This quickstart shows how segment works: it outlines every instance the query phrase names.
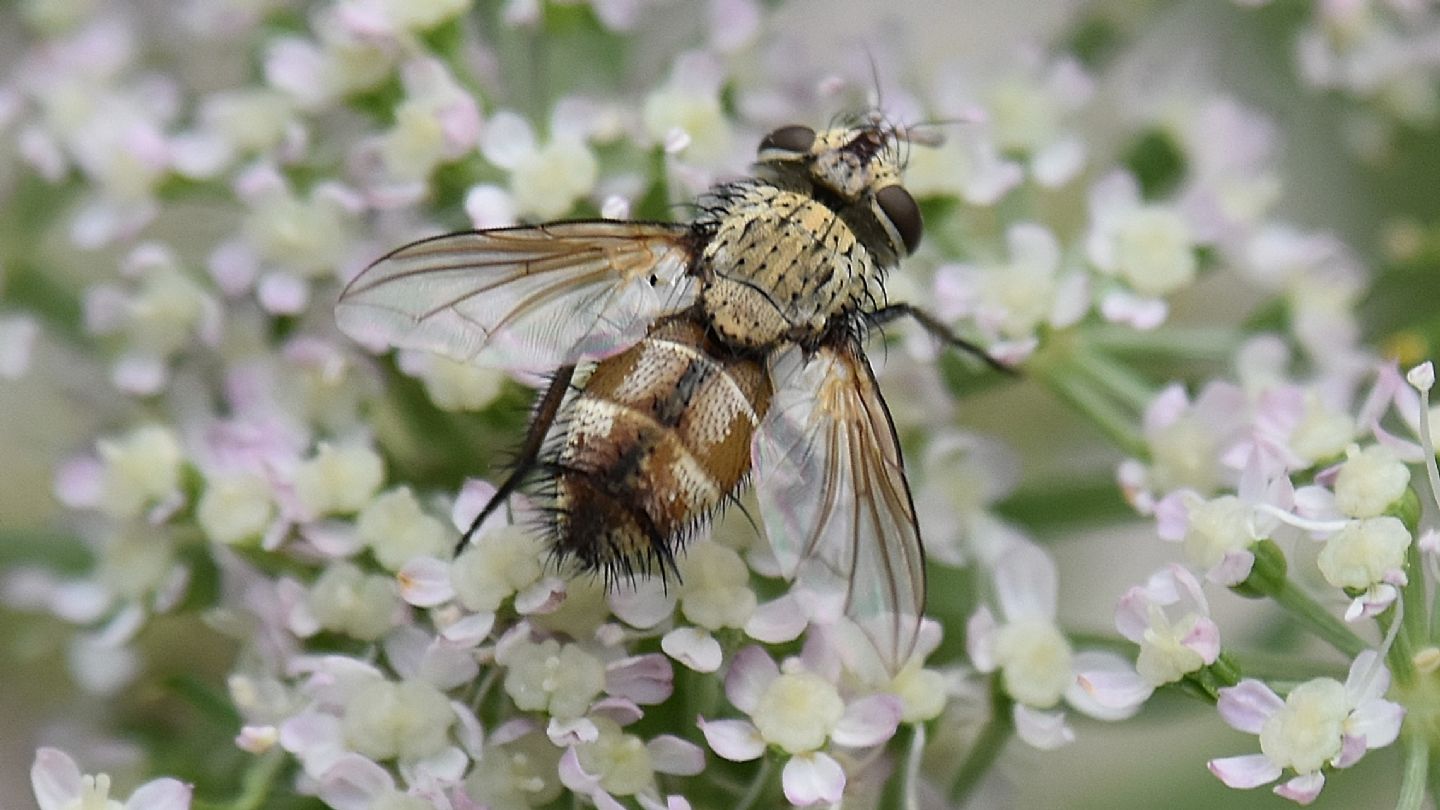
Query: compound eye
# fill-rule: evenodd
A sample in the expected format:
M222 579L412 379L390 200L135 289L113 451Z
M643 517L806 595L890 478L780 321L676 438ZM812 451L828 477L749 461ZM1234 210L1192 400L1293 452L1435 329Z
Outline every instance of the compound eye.
M888 219L903 242L907 255L913 253L919 245L923 230L923 222L919 206L909 192L899 185L888 185L874 194L881 214Z
M763 138L757 152L763 157L769 152L777 151L782 152L804 154L809 152L816 138L816 134L814 130L808 127L799 125L791 125L774 130Z

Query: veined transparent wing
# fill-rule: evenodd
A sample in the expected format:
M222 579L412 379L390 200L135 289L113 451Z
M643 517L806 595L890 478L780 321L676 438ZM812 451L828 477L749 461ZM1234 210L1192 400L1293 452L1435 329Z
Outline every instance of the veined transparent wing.
M342 331L361 342L432 351L463 361L518 371L541 371L618 351L642 338L653 319L689 307L697 289L689 273L694 253L685 225L599 221L564 223L451 234L411 243L378 260L349 283L336 306L336 319Z
M753 441L755 487L761 515L782 572L813 594L842 594L845 615L870 639L891 675L902 667L915 647L925 600L924 554L897 437L868 362L854 344L823 348L807 360L799 349L789 349L776 359L771 370L777 389L770 408Z

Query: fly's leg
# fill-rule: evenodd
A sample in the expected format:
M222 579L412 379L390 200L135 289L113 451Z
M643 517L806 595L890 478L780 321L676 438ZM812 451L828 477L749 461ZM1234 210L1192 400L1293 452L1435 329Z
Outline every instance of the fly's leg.
M545 439L558 414L575 371L575 365L567 365L557 369L547 389L536 404L535 411L524 440L518 452L512 471L474 519L457 544L454 553L457 557L484 521L512 495L535 466Z
M963 351L979 359L995 370L1011 375L1018 374L1015 370L990 355L980 346L955 334L950 328L930 314L909 304L902 303L889 305L866 314L865 321L872 326L881 326L903 317L911 317L937 339L946 344Z

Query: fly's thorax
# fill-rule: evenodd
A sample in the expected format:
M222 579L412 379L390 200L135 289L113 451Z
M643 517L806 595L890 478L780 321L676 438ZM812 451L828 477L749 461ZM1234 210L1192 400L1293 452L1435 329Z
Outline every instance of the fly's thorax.
M705 228L711 233L701 257L706 282L701 292L701 305L715 330L728 345L752 349L766 349L783 339L820 334L834 315L871 301L883 278L883 270L866 236L870 235L856 213L816 195L804 184L780 184L755 179L717 189L707 201Z
M768 409L771 395L770 381L760 360L731 356L707 334L703 325L687 316L663 322L635 346L598 364L569 408L553 463L557 551L576 558L583 568L623 574L667 564L690 528L706 518L739 486L750 468L750 437Z

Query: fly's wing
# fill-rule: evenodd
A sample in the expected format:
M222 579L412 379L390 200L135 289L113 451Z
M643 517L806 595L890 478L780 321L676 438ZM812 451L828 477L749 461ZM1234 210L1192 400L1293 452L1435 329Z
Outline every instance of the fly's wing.
M915 645L925 600L924 554L896 433L871 369L857 345L825 346L808 360L794 347L781 354L771 369L777 388L770 410L757 431L753 445L755 487L762 519L783 573L812 594L841 594L845 613L869 638L891 675L904 665Z
M519 371L541 371L616 352L639 340L655 318L687 308L695 298L695 283L689 272L694 254L686 226L616 222L575 222L452 234L419 241L396 250L359 274L343 291L336 309L337 323L346 334L363 343L433 351L461 361Z

